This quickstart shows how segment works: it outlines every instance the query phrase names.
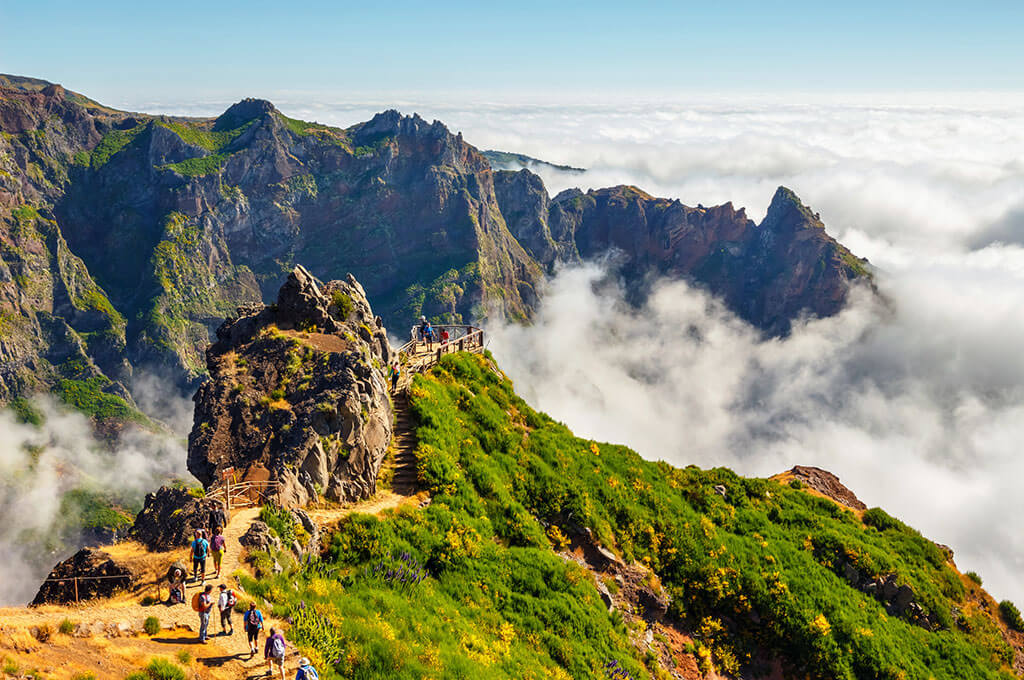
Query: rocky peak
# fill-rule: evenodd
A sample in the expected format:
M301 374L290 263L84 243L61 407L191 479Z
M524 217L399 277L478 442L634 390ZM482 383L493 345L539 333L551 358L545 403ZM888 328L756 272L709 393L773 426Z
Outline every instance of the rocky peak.
M235 129L249 121L275 113L276 109L270 101L254 98L246 98L232 105L222 114L217 118L214 126L214 130L230 130Z
M381 320L374 317L361 285L350 275L345 281L319 282L304 268L298 265L281 288L276 305L240 308L238 316L225 322L217 331L218 341L206 352L210 379L196 394L195 424L189 439L188 469L208 488L220 480L222 469L231 467L242 481L270 481L279 483L277 501L290 506L300 506L322 495L337 501L355 501L370 497L375 492L377 475L391 435L391 412L383 370L390 360L391 352Z
M774 233L791 233L803 229L814 228L823 230L824 226L818 215L805 205L793 191L781 185L774 195L765 217L760 227Z

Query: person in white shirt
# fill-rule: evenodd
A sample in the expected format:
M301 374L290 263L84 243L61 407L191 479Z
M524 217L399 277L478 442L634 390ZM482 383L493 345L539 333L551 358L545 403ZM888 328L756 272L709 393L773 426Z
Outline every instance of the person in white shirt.
M235 599L233 591L229 590L224 584L219 584L220 594L218 600L218 609L220 613L220 618L222 630L222 635L233 635L233 624L231 618L231 614L235 604Z

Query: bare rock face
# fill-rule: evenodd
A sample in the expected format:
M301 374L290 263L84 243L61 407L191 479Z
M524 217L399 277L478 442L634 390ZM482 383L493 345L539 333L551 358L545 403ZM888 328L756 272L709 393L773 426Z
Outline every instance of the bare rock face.
M837 476L825 470L816 467L796 465L790 471L792 476L806 485L840 504L855 510L867 510L867 506L848 488L842 484Z
M370 497L376 490L376 478L392 433L391 413L383 371L391 357L384 327L373 314L362 287L354 278L322 284L301 267L296 267L280 291L276 305L240 309L238 317L227 320L217 331L218 341L206 352L210 379L196 394L195 424L189 439L188 469L208 488L219 481L225 468L233 468L235 478L242 480L279 482L275 501L296 508L322 495L335 501L355 501Z
M185 489L164 486L157 491L146 495L143 509L137 516L131 532L132 536L154 551L164 551L189 544L196 529L209 528L211 514L215 509L216 503L209 499L195 498Z
M85 548L66 560L57 564L43 583L31 605L54 604L65 604L88 599L110 596L119 590L130 588L135 581L135 577L127 567L114 561L109 554L95 549Z

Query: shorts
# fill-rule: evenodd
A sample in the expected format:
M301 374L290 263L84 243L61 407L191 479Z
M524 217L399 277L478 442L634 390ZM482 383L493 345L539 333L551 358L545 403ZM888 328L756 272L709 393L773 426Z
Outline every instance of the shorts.
M273 663L279 666L284 666L284 657L275 657L271 656L266 658L269 663Z
M253 628L247 625L246 628L247 637L250 644L257 642L260 630L259 628Z

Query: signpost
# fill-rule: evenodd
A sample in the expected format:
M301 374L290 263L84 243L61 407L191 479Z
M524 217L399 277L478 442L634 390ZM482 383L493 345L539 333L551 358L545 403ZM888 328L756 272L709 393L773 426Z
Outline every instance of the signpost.
M230 486L231 482L231 478L234 473L234 466L230 467L227 467L222 470L222 477L225 483L225 496L226 516L230 521L231 509L231 491Z

